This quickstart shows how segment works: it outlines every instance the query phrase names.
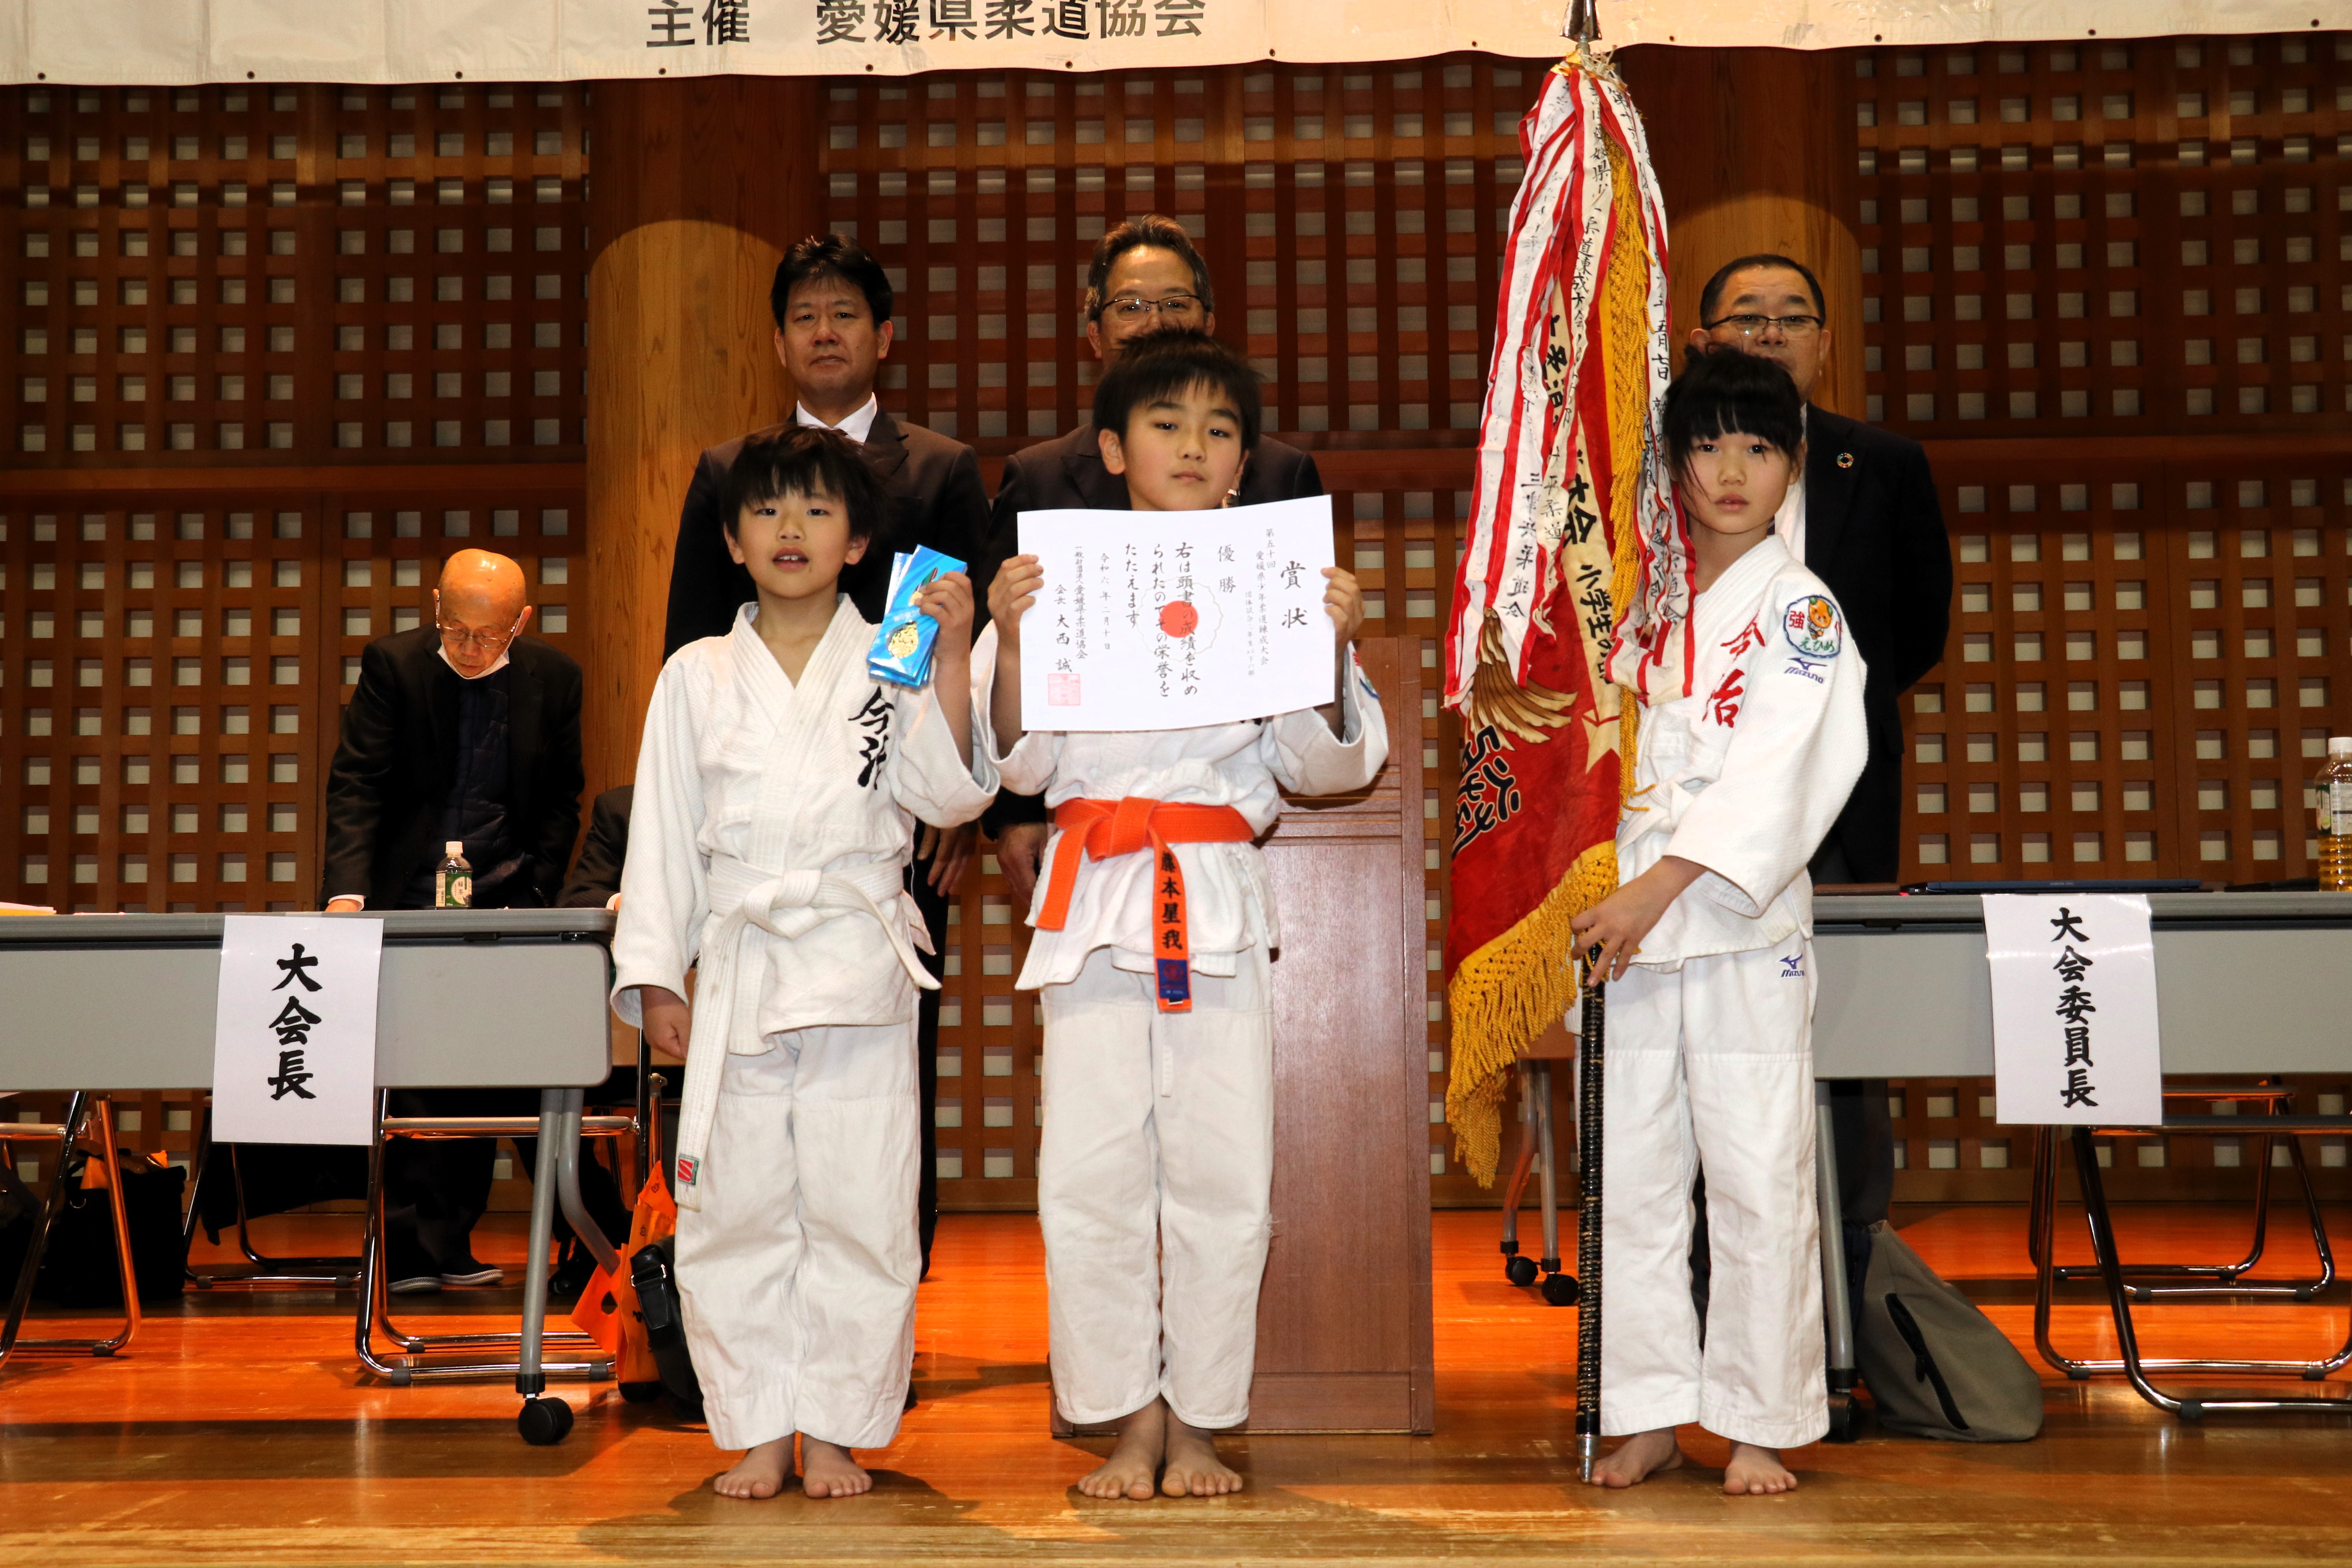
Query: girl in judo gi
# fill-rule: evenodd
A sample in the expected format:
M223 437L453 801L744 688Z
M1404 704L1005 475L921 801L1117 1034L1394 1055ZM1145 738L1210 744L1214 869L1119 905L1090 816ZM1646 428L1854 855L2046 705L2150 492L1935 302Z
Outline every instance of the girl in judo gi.
M915 690L877 680L867 668L874 631L838 586L845 569L863 560L887 514L881 485L850 442L834 431L804 428L745 447L729 476L728 544L758 589L729 633L681 647L661 672L646 721L614 946L614 1009L657 1049L688 1059L676 1166L678 1276L687 1332L715 1443L745 1454L714 1486L724 1497L772 1497L792 1478L797 1433L803 1490L817 1499L870 1489L850 1450L887 1445L896 1436L909 1378L919 1256L916 986L935 986L915 954L926 933L902 882L915 819L945 829L978 816L994 795L993 764L971 745L971 584L962 573L941 576L917 601L939 623L931 684ZM682 998L698 954L700 971L693 1007Z
M1021 703L1021 618L1047 578L1034 553L1011 557L991 586L992 624L974 653L979 726L1011 791L1046 794L1057 828L1030 916L1035 930L1019 986L1043 989L1045 1118L1039 1157L1039 1207L1047 1260L1053 1383L1060 1411L1076 1425L1116 1424L1120 1434L1109 1459L1078 1483L1088 1497L1214 1496L1241 1489L1243 1479L1217 1458L1211 1434L1246 1418L1258 1292L1270 1237L1273 1076L1268 958L1279 941L1274 900L1255 840L1275 824L1282 789L1318 795L1368 785L1387 756L1385 718L1351 651L1364 612L1351 574L1327 569L1336 696L1330 705L1247 721L1172 731L1097 733L1027 731ZM1129 349L1097 387L1093 415L1105 466L1125 479L1132 510L1181 511L1220 507L1233 495L1261 426L1257 378L1234 352L1200 333L1171 333Z
M1620 890L1573 921L1580 952L1595 946L1609 985L1603 1249L1609 1310L1602 1352L1602 1433L1631 1436L1593 1470L1594 1483L1622 1488L1682 1462L1675 1427L1694 1420L1732 1442L1723 1489L1734 1494L1785 1492L1797 1485L1778 1450L1817 1441L1828 1429L1813 1153L1811 886L1806 869L1864 763L1864 669L1833 596L1773 533L1772 521L1803 461L1802 403L1775 362L1726 350L1696 354L1665 394L1663 440L1684 524L1676 549L1645 551L1645 603L1668 608L1621 631L1611 673L1639 697L1634 780L1617 832ZM1714 1275L1703 1342L1688 1271L1694 1174L1705 1172Z

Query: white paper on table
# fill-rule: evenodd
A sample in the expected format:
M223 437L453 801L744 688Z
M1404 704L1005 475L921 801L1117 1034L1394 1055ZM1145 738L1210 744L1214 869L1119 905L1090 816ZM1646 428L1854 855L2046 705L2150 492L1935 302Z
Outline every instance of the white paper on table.
M1323 602L1334 557L1329 498L1308 498L1197 512L1061 510L1023 512L1018 521L1020 551L1039 557L1045 575L1034 604L1021 618L1024 727L1040 731L1094 731L1185 729L1248 720L1326 705L1335 700L1334 626Z
M219 974L213 1089L213 1136L220 1142L365 1144L372 1140L377 1036L377 1002L383 921L357 916L230 916L225 917Z
M1983 897L1993 1016L1998 1120L2006 1124L2154 1125L2163 1119L2157 991L2149 907L2146 896L2109 894L2003 895Z

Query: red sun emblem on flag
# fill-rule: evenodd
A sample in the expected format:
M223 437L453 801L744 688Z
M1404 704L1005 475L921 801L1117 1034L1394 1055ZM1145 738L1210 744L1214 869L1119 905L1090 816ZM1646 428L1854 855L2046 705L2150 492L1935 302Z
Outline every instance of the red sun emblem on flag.
M1191 636L1197 627L1199 616L1192 603L1176 599L1162 605L1159 613L1160 629L1169 637L1180 638Z

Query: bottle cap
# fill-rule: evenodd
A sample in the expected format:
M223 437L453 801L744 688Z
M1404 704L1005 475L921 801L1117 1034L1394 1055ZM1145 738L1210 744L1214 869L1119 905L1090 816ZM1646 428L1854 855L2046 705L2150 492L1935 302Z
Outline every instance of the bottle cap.
M2352 736L2336 736L2329 738L2327 748L2330 756L2352 752Z
M463 848L462 841L446 841L445 846L445 855L453 858L462 858ZM2347 739L2345 743L2347 749L2352 749L2352 739Z

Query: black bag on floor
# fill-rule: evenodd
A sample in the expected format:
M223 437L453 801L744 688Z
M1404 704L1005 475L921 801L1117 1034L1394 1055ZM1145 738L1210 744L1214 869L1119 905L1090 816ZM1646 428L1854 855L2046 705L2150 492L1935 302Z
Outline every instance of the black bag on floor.
M631 1279L667 1405L680 1420L698 1421L704 1419L700 1383L691 1361L683 1327L681 1305L676 1279L672 1238L665 1238L636 1248L631 1258Z
M2003 1333L1956 1287L1937 1276L1887 1223L1871 1226L1872 1247L1864 1292L1865 1312L1855 1327L1857 1362L1881 1423L1892 1430L1927 1437L1971 1442L2014 1442L2037 1436L2044 1417L2041 1379Z
M90 1156L77 1150L67 1166L68 1194L46 1244L36 1289L37 1295L59 1306L72 1309L121 1307L122 1300L109 1201L103 1188L78 1185ZM176 1299L184 1292L185 1253L181 1203L187 1173L179 1167L161 1166L125 1150L119 1154L135 1280L142 1302Z

